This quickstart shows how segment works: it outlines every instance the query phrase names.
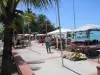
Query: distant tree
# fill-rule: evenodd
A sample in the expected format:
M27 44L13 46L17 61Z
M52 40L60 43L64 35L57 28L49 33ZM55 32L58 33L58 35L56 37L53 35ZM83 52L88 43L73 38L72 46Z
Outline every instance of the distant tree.
M59 29L59 27L56 27L55 30Z
M55 30L55 28L53 24L49 21L50 20L46 18L48 17L44 16L46 15L40 14L38 16L29 9L28 10L24 12L17 16L15 20L14 19L14 24L12 24L14 29L18 32L17 33L21 34L24 33L28 33L28 21L29 23L29 28L31 31L31 33L37 32L40 33L44 33L45 35L46 31L46 24L47 26L47 32L49 32Z
M32 30L32 27L36 26L34 25L36 22L36 18L37 18L35 14L34 16L34 14L30 12L31 13L27 13L27 11L25 12L22 14L21 15L22 19L23 17L23 21L21 22L23 22L22 26L22 30L23 32L21 33L28 33L29 29L28 31L28 26L29 28L30 29Z
M27 33L28 33L28 21L29 23L29 28L31 31L31 33L37 32L40 33L44 33L45 35L46 31L46 24L47 26L47 32L49 32L55 30L55 28L53 24L49 21L50 20L46 18L48 17L44 16L46 15L40 14L38 16L29 9L28 10L22 13L15 18L14 23L15 24L12 24L13 29L16 31L17 31L18 34Z
M22 14L18 15L15 19L14 24L11 24L14 26L12 26L14 30L15 31L19 34L22 34L23 32L23 23L24 21L22 16L20 15Z
M46 32L46 25L47 27L47 32L53 31L55 28L53 25L45 15L41 14L39 14L38 17L38 33L42 33L45 34Z
M26 8L28 9L24 12L28 13L32 13L32 10L30 8Z

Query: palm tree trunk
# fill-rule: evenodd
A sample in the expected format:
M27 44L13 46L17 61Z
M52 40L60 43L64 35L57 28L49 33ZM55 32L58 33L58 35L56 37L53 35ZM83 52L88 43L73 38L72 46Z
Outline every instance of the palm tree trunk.
M4 42L3 53L2 57L3 59L7 59L11 57L12 53L11 50L12 52L12 41L13 33L13 29L11 28L6 28L5 26L4 35Z
M0 75L11 75L11 72L9 68L10 67L9 62L11 62L12 51L11 53L12 49L12 43L13 29L11 28L5 28L4 33L4 45L3 49L2 62L1 71ZM10 59L10 60L9 61L9 59Z

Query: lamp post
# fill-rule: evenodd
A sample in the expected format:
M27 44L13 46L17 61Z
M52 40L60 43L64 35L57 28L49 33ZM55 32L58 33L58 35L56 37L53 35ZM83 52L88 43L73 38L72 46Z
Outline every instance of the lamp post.
M23 30L23 35L25 33L24 30L25 23L25 19L24 18Z
M76 29L76 25L75 18L75 9L74 2L75 4L74 0L73 1L73 10L74 22L74 29Z
M30 34L29 25L29 20L28 23L28 34Z
M28 28L29 40L29 46L31 46L31 44L30 33L29 22L29 20L28 20L27 24ZM29 19L28 15L27 17L26 15L25 18L28 18ZM31 47L30 48L31 50Z
M59 28L60 40L60 44L61 48L60 46L61 50L61 56L62 62L62 66L64 66L63 59L63 55L62 44L61 31L60 19L60 15L59 6L59 2L57 0L57 9L58 21Z
M28 33L29 35L29 20L27 20L27 21ZM29 19L29 17L27 16L24 17ZM25 18L24 21L25 23Z
M47 18L45 24L46 22L46 36L47 34Z
M75 13L75 1L73 0L73 10L74 22L74 29L76 29L76 25L75 18L76 20ZM75 34L75 42L76 40L76 32Z

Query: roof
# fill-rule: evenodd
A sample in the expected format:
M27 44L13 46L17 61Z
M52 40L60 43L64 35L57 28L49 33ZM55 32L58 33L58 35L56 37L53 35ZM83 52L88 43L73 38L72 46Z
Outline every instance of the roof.
M76 29L72 30L72 32L84 31L93 30L100 30L100 26L98 25L90 24L86 24L88 25L85 25Z
M46 36L46 34L38 34L35 36Z
M58 29L56 30L55 30L51 32L48 33L48 35L57 34L61 33L59 32L59 29ZM72 31L68 29L61 29L61 32L63 34L69 32L67 31Z

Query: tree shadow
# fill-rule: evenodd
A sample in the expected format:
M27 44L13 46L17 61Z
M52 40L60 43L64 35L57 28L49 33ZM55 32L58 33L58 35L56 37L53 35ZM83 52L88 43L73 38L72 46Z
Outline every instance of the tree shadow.
M15 47L15 49L25 49L27 47L25 46L21 47Z
M0 53L0 75L19 75L18 72L16 65L13 59L12 60L10 59L3 59L2 61L2 55Z
M53 54L55 52L50 52L50 54Z
M0 51L0 74L1 72L1 67L2 57L2 53Z
M17 67L16 67L15 63L9 60L4 60L2 61L1 70L1 74L0 75L12 75L16 73L16 75L18 75Z

